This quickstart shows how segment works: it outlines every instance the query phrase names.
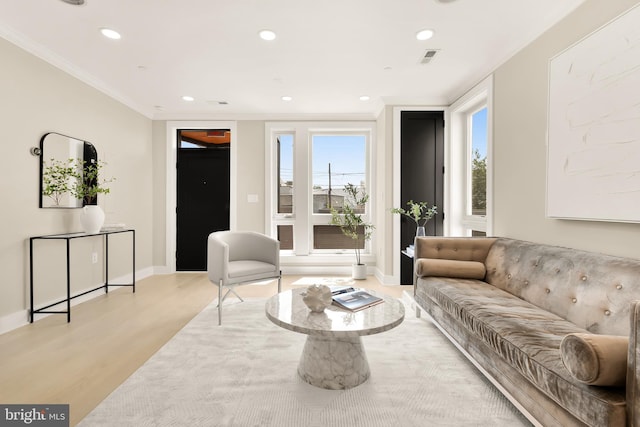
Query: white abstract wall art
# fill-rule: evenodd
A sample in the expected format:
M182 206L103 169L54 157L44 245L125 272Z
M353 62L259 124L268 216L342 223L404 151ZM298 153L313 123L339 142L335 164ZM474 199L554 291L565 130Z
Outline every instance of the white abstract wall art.
M549 65L549 96L547 164L547 216L553 218L633 222L640 222L640 7L636 6L571 47L551 59Z

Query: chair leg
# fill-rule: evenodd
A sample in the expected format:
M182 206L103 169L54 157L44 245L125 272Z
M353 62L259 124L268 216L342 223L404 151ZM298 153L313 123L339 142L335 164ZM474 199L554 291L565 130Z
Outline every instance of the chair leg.
M280 276L278 276L278 293L281 293L281 273L280 271Z
M230 293L232 293L242 302L244 302L243 298L238 295L234 290L233 288L228 288L221 301L223 302L228 297Z
M218 324L220 327L221 323L222 313L221 314L222 308L222 279L219 283L218 288Z
M232 293L242 302L244 302L243 298L238 295L234 290L233 288L229 288L227 295L230 293ZM226 296L225 297L226 299Z

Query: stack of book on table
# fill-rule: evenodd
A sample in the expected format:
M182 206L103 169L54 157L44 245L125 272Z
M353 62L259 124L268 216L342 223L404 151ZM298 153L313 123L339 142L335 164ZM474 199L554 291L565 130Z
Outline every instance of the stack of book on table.
M349 286L332 286L331 288L334 304L342 308L352 311L359 311L378 304L384 302L384 300L361 289L354 288Z
M406 255L412 258L414 257L414 245L412 244L405 248L405 251Z

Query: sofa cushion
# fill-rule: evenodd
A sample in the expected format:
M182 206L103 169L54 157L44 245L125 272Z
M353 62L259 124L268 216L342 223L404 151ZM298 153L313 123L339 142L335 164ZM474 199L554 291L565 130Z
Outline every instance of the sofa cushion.
M553 314L482 281L450 278L428 278L418 278L416 289L416 299L434 303L458 320L467 332L481 338L495 353L486 358L501 357L522 374L530 383L573 414L578 414L583 421L592 425L614 425L621 421L624 425L626 400L624 388L594 387L576 381L565 367L560 356L560 345L564 337L571 333L586 333L588 332Z
M624 386L626 381L628 342L628 337L618 336L574 333L566 336L561 343L561 354L563 363L569 372L579 381L590 385L609 386Z
M451 277L456 278L479 279L483 279L486 272L485 266L482 262L474 261L466 261L437 259L421 258L416 261L415 271L418 276Z

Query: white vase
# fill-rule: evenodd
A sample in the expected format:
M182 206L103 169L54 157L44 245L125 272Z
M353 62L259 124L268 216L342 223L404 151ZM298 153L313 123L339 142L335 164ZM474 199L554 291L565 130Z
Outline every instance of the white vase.
M352 278L356 280L361 280L366 279L367 273L367 268L366 264L352 264Z
M426 235L425 231L425 227L423 226L418 226L416 232L416 237L424 236Z
M80 219L81 225L85 233L92 234L98 233L101 229L104 223L105 217L104 211L97 205L88 205L83 207Z

